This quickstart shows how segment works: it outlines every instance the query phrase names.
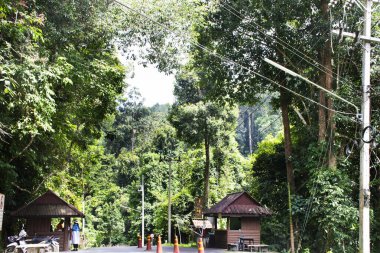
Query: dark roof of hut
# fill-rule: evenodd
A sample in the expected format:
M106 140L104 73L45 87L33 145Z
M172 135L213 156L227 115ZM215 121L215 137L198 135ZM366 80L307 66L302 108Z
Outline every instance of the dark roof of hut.
M34 200L28 204L25 205L19 209L11 213L12 216L19 217L25 217L23 218L32 217L84 217L85 215L72 205L65 201L52 191L48 190L47 192Z
M251 217L255 217L268 216L272 214L272 211L265 207L264 207L247 193L245 192L239 192L237 193L233 193L228 195L219 202L215 204L215 205L204 212L204 216L217 216L221 215L223 217L240 216Z

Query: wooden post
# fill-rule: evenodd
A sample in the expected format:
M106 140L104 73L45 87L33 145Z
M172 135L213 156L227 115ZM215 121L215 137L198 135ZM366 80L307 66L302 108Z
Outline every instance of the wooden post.
M64 233L62 234L64 235L63 242L63 251L69 251L70 249L70 244L69 246L70 240L70 226L71 228L70 219L69 217L65 217Z

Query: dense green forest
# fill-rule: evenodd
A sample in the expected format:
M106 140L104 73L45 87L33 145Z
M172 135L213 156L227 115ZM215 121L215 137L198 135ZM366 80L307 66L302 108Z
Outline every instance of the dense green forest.
M219 201L228 193L245 191L273 211L273 215L262 220L261 239L275 252L357 252L359 228L359 150L361 146L361 127L353 107L329 96L325 92L266 63L263 58L271 59L359 106L361 102L361 42L332 36L331 28L342 27L352 32L363 30L362 10L355 5L350 9L344 1L338 1L336 8L328 8L328 0L295 1L229 0L70 0L0 0L0 192L6 196L3 228L0 249L5 245L6 236L17 232L19 226L9 214L50 189L86 214L86 246L134 244L141 227L141 180L143 175L145 194L145 233L153 232L167 238L168 211L169 166L171 173L172 211L172 229L185 243L194 241L190 220L193 214L196 199L201 199L204 210ZM162 72L175 74L175 104L146 107L138 90L128 88L127 77L133 70L121 63L121 56L130 62L154 64ZM371 251L380 253L380 189L378 148L374 142L371 148ZM372 55L372 126L379 125L379 97L377 85L380 81L379 46L374 44ZM380 37L378 8L373 16L373 37Z

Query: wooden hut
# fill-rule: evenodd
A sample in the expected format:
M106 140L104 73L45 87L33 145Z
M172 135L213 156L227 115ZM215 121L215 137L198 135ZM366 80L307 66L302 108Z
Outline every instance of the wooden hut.
M247 193L245 192L239 192L237 193L233 193L228 195L215 205L204 212L204 216L211 217L214 231L215 240L210 240L210 247L221 248L226 248L230 245L237 245L241 238L252 239L252 244L260 244L260 221L262 217L268 216L272 213L268 208L264 207ZM221 218L227 219L226 229L218 229L218 219L223 219Z
M59 238L60 250L68 251L70 246L69 244L70 236L69 229L71 225L70 222L70 218L75 217L84 217L84 214L72 205L67 203L51 190L50 190L36 199L10 214L14 217L25 218L26 220L26 230L29 236L36 236L40 237L53 235ZM64 218L64 226L63 231L54 231L55 225L57 224L52 224L52 218Z

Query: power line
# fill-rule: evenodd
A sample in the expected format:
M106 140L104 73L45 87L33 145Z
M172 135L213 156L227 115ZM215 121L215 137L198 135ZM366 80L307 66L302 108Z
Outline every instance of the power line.
M260 29L265 29L261 26L250 17L250 18L255 25L260 28L256 28L258 31L266 37L273 38L277 39L277 41L291 52L310 64L317 68L319 70L327 74L331 74L334 79L338 82L338 81L344 79L342 80L349 81L344 78L343 78L334 72L329 70L324 66L296 48L290 45L285 41L278 37L274 35L269 34L262 30ZM246 17L240 13L240 12L230 5L224 0L224 5L221 1L220 3L222 7L235 16L241 19L242 20L246 19ZM314 44L312 47L313 49L317 43L322 39L322 35ZM251 35L246 33L244 34L251 37ZM310 33L316 29L315 27ZM321 69L318 65L322 67L324 69ZM226 5L230 8L229 10L226 6ZM258 39L252 38L256 41ZM232 8L233 11L231 11Z
M293 47L276 36L272 35L270 35L261 30L257 28L256 29L266 37L272 37L276 38L282 42L284 46L288 45L290 48L295 49L297 52L291 51L293 50L289 50L292 52L313 65L318 69L327 74L331 74L323 70L317 66L314 65L314 64L303 57L302 56L303 55L312 60L315 61L309 57L308 56L297 49ZM224 0L224 3L232 9L234 10L234 12L229 9L224 5L220 2L222 6L222 7L235 16L241 19L241 20L246 19L240 12L230 5ZM316 41L316 43L311 47L314 48L316 44L320 41L320 39ZM263 29L260 25L253 21L252 22ZM337 82L338 82L340 76L336 74L337 78ZM321 106L324 108L329 110L331 109L324 106ZM319 65L320 65L325 68L324 66L317 62L315 62ZM245 34L250 37L251 37L251 35L246 33ZM302 55L301 56L297 53L299 51ZM334 72L331 72L332 75L334 75ZM304 98L306 99L310 101L309 98ZM293 93L293 92L294 91L287 90ZM254 38L253 38L253 40L258 40ZM276 78L278 75L277 73ZM335 94L332 95L336 96ZM252 17L251 20L253 20ZM326 91L329 92L331 91Z
M266 131L270 130L270 127L281 118L281 115L278 116L278 117L269 124L262 130L261 131L262 135L264 133L266 133Z
M309 203L307 204L307 208L305 217L300 233L299 245L301 245L301 243L303 239L303 235L305 231L308 220L310 216L314 199L316 194L316 190L317 186L316 181L319 180L319 175L317 175L317 179L315 180L314 181L311 190L311 195L309 198ZM316 167L320 169L325 162L326 162L326 158L328 153L328 145L327 144L322 147L318 161L318 166ZM329 141L330 146L332 142L332 135L330 134ZM326 147L325 153L323 156L324 151L324 147ZM332 123L330 121L327 127Z
M269 34L264 31L265 29L256 22L250 17L250 18L255 25L260 28L256 28L257 30L258 31L266 37L273 38L277 39L278 42L286 48L290 49L289 51L293 52L296 55L307 62L308 62L320 70L326 73L328 73L326 71L321 69L317 66L315 64L319 65L327 70L326 67L321 64L305 54L296 48L290 45L285 41L278 37L279 36ZM224 0L224 5L221 1L220 3L222 7L235 16L241 19L242 20L246 19L246 17L240 13L240 12L230 5ZM312 47L313 48L321 39L320 37L320 39L316 41ZM311 33L317 28L315 28L309 33ZM230 8L229 10L226 6L226 5ZM247 34L245 34L249 36L251 35ZM233 10L232 12L231 9Z
M188 42L195 46L221 60L241 67L241 68L246 70L261 78L266 80L273 84L274 84L292 93L297 96L301 97L326 109L339 114L346 115L356 115L353 113L348 113L335 110L334 110L323 105L294 91L282 85L263 75L241 64L215 52L213 52L209 49L203 45L199 43L191 41ZM116 0L114 2L126 8L131 11L140 15L161 27L169 30L174 33L179 34L183 34L181 33L177 32L168 26L156 21L149 17L145 14L127 5Z

